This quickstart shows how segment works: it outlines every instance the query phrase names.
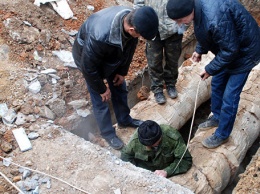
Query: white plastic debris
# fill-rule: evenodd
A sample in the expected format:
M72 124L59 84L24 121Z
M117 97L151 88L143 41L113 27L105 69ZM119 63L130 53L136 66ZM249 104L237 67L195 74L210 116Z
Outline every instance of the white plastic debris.
M40 4L44 4L49 2L52 6L55 11L64 19L69 19L73 17L73 13L68 4L66 0L35 0L34 4L38 6L40 6Z

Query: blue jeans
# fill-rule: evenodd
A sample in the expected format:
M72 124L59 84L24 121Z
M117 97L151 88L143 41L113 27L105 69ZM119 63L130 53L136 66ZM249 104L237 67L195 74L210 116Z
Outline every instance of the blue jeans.
M211 104L211 110L213 114L215 119L219 120L219 125L215 132L216 136L222 139L228 138L232 131L236 116L238 108L241 93L250 72L239 74L230 74L225 70L212 77L211 87L212 85Z
M108 102L102 102L102 98L101 98L100 94L95 91L87 84L88 90L90 94L93 107L94 116L95 116L97 123L101 133L102 138L112 138L116 135L115 130L113 126ZM125 81L122 85L118 86L114 86L113 83L113 78L108 78L107 80L111 93L111 98L113 106L113 107L117 121L120 124L128 124L132 122L132 119L130 115L129 116L130 110L127 101L127 95L128 93Z

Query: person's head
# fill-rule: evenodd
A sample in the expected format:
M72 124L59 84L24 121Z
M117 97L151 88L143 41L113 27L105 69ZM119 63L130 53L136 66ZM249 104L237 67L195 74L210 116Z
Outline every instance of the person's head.
M157 35L158 31L158 27L159 23L157 14L156 13L152 7L147 6L143 6L132 11L128 14L127 15L125 19L127 27L126 31L132 36L136 38L140 36L142 36L144 39L151 40Z
M142 144L148 147L154 147L158 146L161 140L162 135L162 131L159 125L155 122L150 120L145 120L138 128L138 138L141 144Z
M194 0L169 0L166 6L167 13L169 17L170 18L177 22L179 25L182 24L190 24L194 17Z

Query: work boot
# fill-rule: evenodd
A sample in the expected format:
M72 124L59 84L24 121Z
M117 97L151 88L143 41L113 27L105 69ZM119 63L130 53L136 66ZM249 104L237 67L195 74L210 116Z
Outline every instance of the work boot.
M136 119L132 119L132 122L131 122L127 124L118 124L119 127L122 128L130 127L135 128L139 127L143 122L143 121Z
M160 93L155 93L154 95L155 99L158 104L164 104L166 101L166 99L163 93L164 92L158 92Z
M203 146L210 149L215 148L228 141L228 138L224 139L222 139L216 136L214 132L213 134L202 141Z
M168 87L167 88L167 92L170 98L174 99L177 98L178 94L175 87L174 86L170 86Z
M201 123L198 127L198 129L207 129L215 127L217 127L219 123L219 121L213 117L215 116L213 115L209 117L205 122Z
M119 149L123 148L124 144L122 141L123 140L121 140L116 136L112 137L114 138L104 138L111 147L116 150L121 150Z

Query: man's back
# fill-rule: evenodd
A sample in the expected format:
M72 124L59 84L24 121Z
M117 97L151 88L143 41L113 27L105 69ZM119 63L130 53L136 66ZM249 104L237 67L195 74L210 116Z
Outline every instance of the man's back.
M128 161L139 167L147 169L152 171L165 169L163 170L167 171L168 176L172 176L172 175L186 172L190 168L192 163L192 159L190 154L188 150L185 154L177 170L173 172L173 171L184 152L186 148L186 146L179 132L175 129L167 125L160 125L162 132L162 140L158 148L148 148L140 143L137 132L135 132L130 141L123 149L121 153L121 160Z

